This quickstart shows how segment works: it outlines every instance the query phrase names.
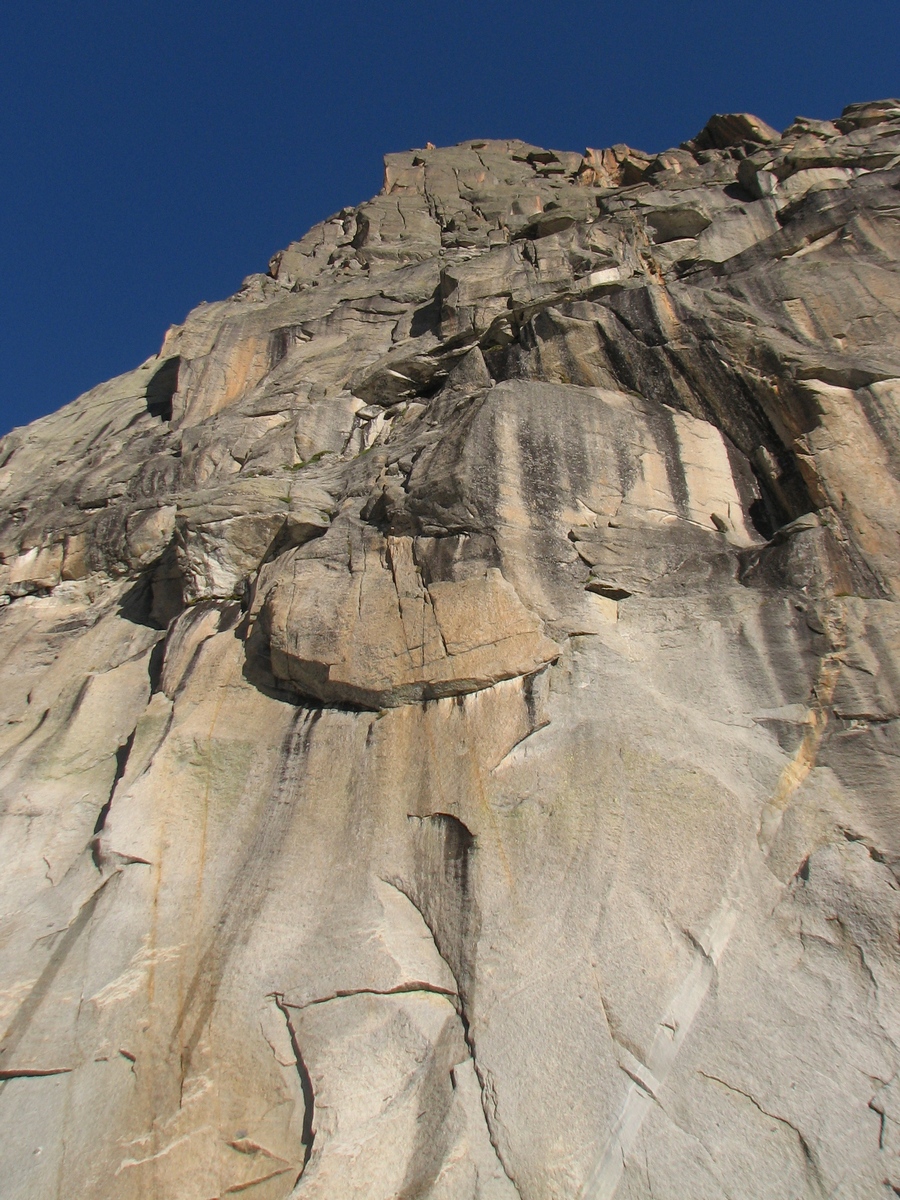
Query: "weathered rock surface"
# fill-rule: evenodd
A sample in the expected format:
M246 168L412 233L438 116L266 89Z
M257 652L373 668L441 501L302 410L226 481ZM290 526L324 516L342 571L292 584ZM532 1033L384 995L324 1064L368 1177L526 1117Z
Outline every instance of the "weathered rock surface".
M9 1200L200 1200L242 1194L257 1200L494 1200L584 1197L590 1200L866 1200L900 1193L900 615L900 100L851 105L835 122L798 118L782 135L749 114L717 114L694 140L655 156L622 145L576 154L490 140L387 156L382 194L315 227L228 300L196 309L149 362L0 442L2 913L0 944L0 1177Z

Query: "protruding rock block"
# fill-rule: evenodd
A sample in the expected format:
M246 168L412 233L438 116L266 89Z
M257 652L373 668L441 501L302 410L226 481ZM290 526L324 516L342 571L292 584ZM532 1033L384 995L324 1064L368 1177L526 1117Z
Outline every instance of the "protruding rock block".
M462 579L425 582L413 537L383 537L373 528L349 522L336 526L311 556L301 551L286 555L261 575L260 588L264 595L259 619L269 638L273 673L302 693L328 703L348 703L376 709L477 691L505 679L531 674L557 658L561 648L543 633L542 622L522 604L511 584L495 568Z

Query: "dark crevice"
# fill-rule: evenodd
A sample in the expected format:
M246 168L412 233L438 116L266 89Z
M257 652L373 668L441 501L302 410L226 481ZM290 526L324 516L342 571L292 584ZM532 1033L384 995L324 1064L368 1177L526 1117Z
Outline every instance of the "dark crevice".
M293 347L301 342L308 341L309 337L300 325L290 325L277 328L271 331L269 338L269 370L274 369L286 356Z
M463 997L470 989L474 974L473 956L479 921L474 891L474 855L476 848L476 838L464 823L451 813L437 812L422 816L412 815L408 818L415 826L416 860L416 906L423 914L441 957L447 961Z
M859 844L863 846L872 860L880 864L884 865L888 864L887 856L874 845L871 841L860 834L848 828L843 828L840 830L847 842Z
M148 662L148 673L150 684L151 696L160 690L162 672L165 660L166 644L165 638L160 638L152 648Z
M833 714L836 720L848 723L857 722L876 727L890 725L899 720L900 718L897 714L879 715L863 711L847 711L834 709Z
M166 361L154 374L147 386L146 393L147 413L165 422L171 422L173 415L173 399L178 387L178 380L181 358L177 356Z
M387 989L361 988L338 990L326 996L320 997L298 1004L284 1002L284 1007L298 1011L302 1011L338 1000L368 995L385 997L418 993L427 993L445 997L449 1000L456 1001L459 995L455 990L444 988L422 981L416 980Z
M314 1118L315 1114L315 1095L311 1077L302 1054L290 1016L290 1007L284 1001L283 995L274 994L272 998L284 1018L295 1060L304 1106L304 1114L301 1132L301 1143L304 1149L302 1164L294 1186L298 1183L305 1170L311 1155L315 1138Z
M328 531L328 525L308 530L305 536L298 536L296 532L289 527L286 521L274 538L260 561L260 567L273 561L287 551L307 544L325 535Z
M722 433L733 479L744 511L754 529L765 541L769 541L777 528L787 520L760 471L736 445L727 434Z
M152 585L149 573L145 572L141 575L122 597L119 603L119 614L123 619L135 624L150 628L159 628L158 624L152 619L151 613L153 605Z
M738 182L726 185L723 189L723 194L744 204L750 204L756 202L758 198L751 193Z
M532 732L537 728L538 703L535 693L535 688L537 680L537 676L544 672L536 672L523 678L523 694L529 726Z
M108 798L100 810L93 831L93 835L90 845L93 864L98 870L102 869L102 855L100 845L100 838L110 811L116 789L125 772L134 741L136 730L133 730L123 744L118 747L115 754L116 762L116 769L110 790Z
M406 897L419 914L428 929L438 953L447 967L456 986L457 1010L463 1035L479 1086L482 1108L488 1137L502 1171L519 1195L519 1188L502 1154L495 1128L495 1101L491 1079L478 1058L477 1048L468 1013L465 982L467 977L471 975L470 964L461 961L460 949L448 945L440 927L442 915L438 909L434 912L426 911L432 906L420 904L410 889L395 879L383 880ZM454 877L465 895L469 891L470 852L475 849L476 839L469 829L457 818L445 813L436 813L426 817L409 817L423 824L437 819L442 830L446 833L449 874Z
M776 527L773 523L772 514L764 498L761 497L750 504L747 511L753 528L767 541L771 540Z
M410 328L410 338L416 338L428 333L437 331L440 327L441 305L440 287L438 286L432 299L424 305L414 310Z
M70 1073L74 1069L66 1066L65 1068L27 1069L20 1069L0 1070L0 1081L5 1082L17 1079L51 1077Z

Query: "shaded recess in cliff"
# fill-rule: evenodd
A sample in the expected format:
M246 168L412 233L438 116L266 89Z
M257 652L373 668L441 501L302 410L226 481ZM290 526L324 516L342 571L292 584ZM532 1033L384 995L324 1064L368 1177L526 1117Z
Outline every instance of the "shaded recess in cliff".
M154 374L147 386L146 394L147 410L150 415L166 422L171 422L173 415L173 398L177 390L180 365L180 358L176 356L165 361Z

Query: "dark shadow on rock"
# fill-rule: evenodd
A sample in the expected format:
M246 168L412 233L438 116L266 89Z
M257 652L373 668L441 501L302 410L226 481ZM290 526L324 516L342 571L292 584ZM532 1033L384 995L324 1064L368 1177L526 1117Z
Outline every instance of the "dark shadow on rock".
M146 393L147 410L150 415L169 423L173 416L173 398L178 387L178 380L181 361L180 357L176 356L168 360L155 372L147 386Z

